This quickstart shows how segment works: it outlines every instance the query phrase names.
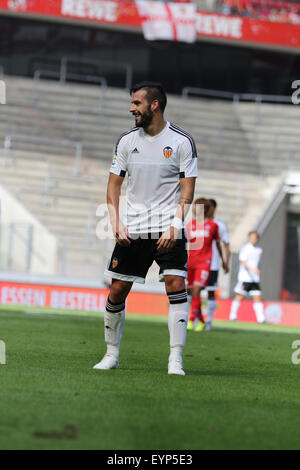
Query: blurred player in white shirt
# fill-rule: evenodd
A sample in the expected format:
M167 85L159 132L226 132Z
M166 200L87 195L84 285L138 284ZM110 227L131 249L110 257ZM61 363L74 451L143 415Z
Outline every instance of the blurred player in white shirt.
M239 255L240 265L238 276L238 282L235 288L236 296L232 303L229 320L237 320L237 314L241 300L243 300L244 296L248 294L253 297L254 304L253 305L257 320L258 323L264 323L265 319L263 305L261 301L260 276L260 269L258 268L262 253L262 248L258 247L257 245L259 238L257 231L251 231L248 236L249 242L242 247Z
M205 327L205 331L211 330L214 312L216 308L215 293L218 287L218 275L221 265L221 261L219 253L216 246L216 242L214 240L213 244L212 261L211 260L210 272L208 282L206 289L208 292L208 298L207 303L208 311L208 315ZM211 204L211 208L209 216L218 226L219 236L225 251L224 264L223 262L222 266L226 274L229 272L230 246L230 237L229 232L227 226L224 222L219 219L214 217L215 211L216 211L217 203L214 199L209 199Z

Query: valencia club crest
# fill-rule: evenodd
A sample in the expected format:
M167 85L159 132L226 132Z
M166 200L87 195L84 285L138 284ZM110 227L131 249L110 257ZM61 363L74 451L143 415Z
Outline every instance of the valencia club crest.
M167 146L163 149L163 153L165 157L165 158L169 159L171 156L173 152L173 149L171 147Z

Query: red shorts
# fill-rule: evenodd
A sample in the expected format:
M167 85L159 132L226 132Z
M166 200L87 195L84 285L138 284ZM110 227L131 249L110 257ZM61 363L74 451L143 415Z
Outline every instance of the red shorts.
M193 268L188 268L187 275L187 287L190 288L194 286L200 286L204 287L207 285L210 271L210 263L208 266L207 264L204 266L198 265L197 267Z

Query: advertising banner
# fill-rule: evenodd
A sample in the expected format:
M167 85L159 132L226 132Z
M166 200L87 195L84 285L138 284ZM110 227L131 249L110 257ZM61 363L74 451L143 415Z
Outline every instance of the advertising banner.
M8 305L34 307L45 307L66 310L82 310L88 312L104 312L106 301L108 294L108 289L100 289L85 287L77 287L57 285L20 283L0 281L0 302L2 306ZM127 313L133 313L159 315L167 315L168 311L168 299L166 295L140 292L131 292L127 301Z
M18 13L50 17L54 17L95 22L105 24L130 27L138 31L143 31L146 39L160 39L190 42L194 41L196 37L217 40L227 40L241 43L266 45L300 49L300 25L294 24L263 21L258 19L227 15L211 12L196 11L193 4L156 2L141 0L137 2L98 0L0 0L0 13Z
M0 281L0 302L2 306L9 305L24 307L45 307L66 310L82 310L88 312L104 312L107 297L108 293L108 289L100 289L85 287L77 287L58 285L21 283ZM149 292L138 292L132 291L129 295L127 301L127 313L131 313L162 316L167 316L169 307L168 297L164 294L157 294ZM300 303L294 302L282 302L264 301L264 309L267 323L278 325L295 326L300 328ZM253 302L250 300L244 300L241 304L238 313L238 321L245 322L257 322L253 308ZM232 299L218 299L214 318L221 320L229 320L229 315ZM205 301L204 301L203 309L205 314Z

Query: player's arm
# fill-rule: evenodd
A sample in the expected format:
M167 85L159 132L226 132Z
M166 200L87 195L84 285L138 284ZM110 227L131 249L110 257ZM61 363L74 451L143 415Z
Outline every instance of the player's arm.
M224 249L225 253L225 259L226 271L228 274L229 270L229 262L231 253L230 250L230 244L226 242L223 242Z
M113 232L117 242L123 246L128 246L130 243L129 234L127 229L124 225L120 219L119 214L119 202L121 190L122 182L123 184L124 177L111 173L110 172L109 179L107 189L107 203L109 214Z
M120 219L119 212L119 202L122 183L123 183L127 168L127 151L126 138L122 135L119 139L115 148L112 163L111 165L109 179L107 189L107 202L109 214L113 232L117 242L118 243L123 246L128 246L130 243L129 234L126 228Z
M226 264L226 260L225 262L223 252L220 241L216 241L216 246L222 262L222 266L226 274L227 272L228 274L228 266Z
M181 178L180 181L181 191L179 200L177 208L175 214L174 220L181 221L181 226L188 212L194 196L194 193L196 177L189 177L187 178ZM161 252L170 250L174 246L180 232L181 232L181 228L171 225L162 235L159 239L157 243L157 249Z
M225 264L226 268L225 270L228 274L229 270L229 266L230 254L230 235L226 224L223 222L219 227L219 231L220 237L222 244L222 249L224 250L225 254Z
M260 270L257 268L251 267L246 261L242 261L241 259L241 264L248 270L254 273L255 274L260 274Z
M214 235L214 237L213 237L216 243L217 250L219 254L220 258L222 262L222 266L226 274L228 271L228 267L227 267L224 259L223 252L221 244L221 238L219 232L219 228L216 224Z

